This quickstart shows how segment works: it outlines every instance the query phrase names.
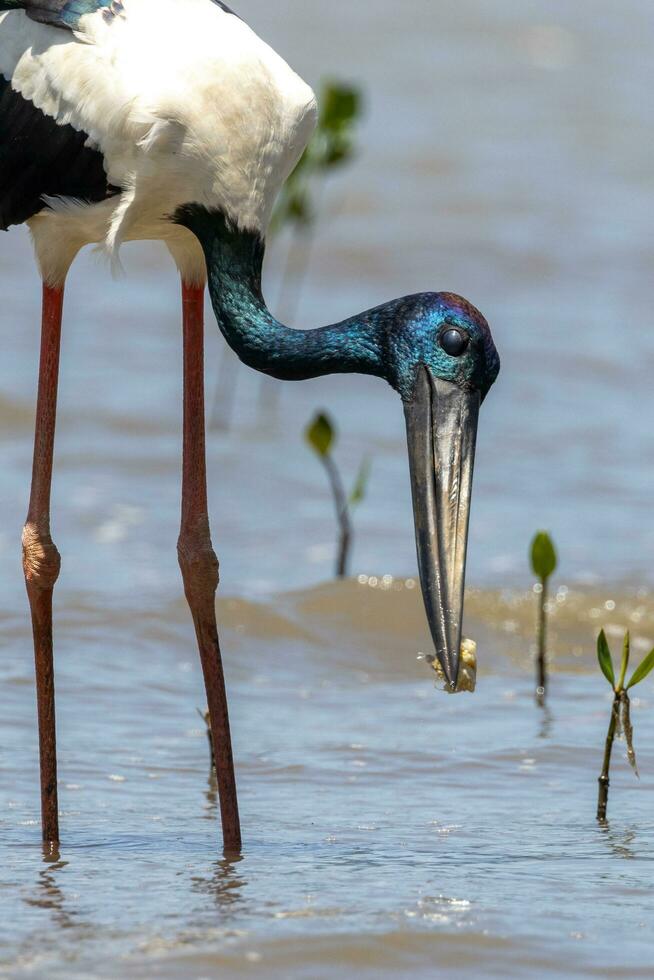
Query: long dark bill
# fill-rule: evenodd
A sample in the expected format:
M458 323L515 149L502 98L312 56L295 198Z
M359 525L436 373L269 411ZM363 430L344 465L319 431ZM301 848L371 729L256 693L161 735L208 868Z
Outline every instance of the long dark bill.
M424 365L419 369L411 400L404 403L409 456L419 572L426 613L437 656L448 684L454 691L458 678L469 514L480 396L478 392L463 390L453 383L436 379Z

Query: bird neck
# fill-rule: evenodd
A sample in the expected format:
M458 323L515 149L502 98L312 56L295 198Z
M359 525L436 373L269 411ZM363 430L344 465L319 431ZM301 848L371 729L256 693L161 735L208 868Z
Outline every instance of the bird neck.
M311 330L292 329L276 320L268 310L262 294L261 277L265 245L257 233L230 228L222 214L193 205L182 209L175 219L190 229L200 241L206 258L209 292L219 326L226 340L242 361L256 370L283 380L302 380L334 373L362 373L385 377L383 350L384 346L384 306L335 324Z

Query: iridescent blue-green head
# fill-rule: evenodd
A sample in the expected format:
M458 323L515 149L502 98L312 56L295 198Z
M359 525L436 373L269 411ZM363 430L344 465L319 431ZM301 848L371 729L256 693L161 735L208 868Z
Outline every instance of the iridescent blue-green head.
M499 359L488 324L480 312L465 299L453 293L420 293L389 302L379 309L387 323L386 333L388 346L382 361L382 372L386 379L400 394L405 401L411 397L419 368L425 368L442 381L479 391L482 401L499 372Z
M401 395L406 419L419 567L424 601L437 656L449 684L455 688L458 674L469 506L479 406L498 374L499 361L488 325L482 315L462 297L447 293L423 293L394 300L338 323L307 330L292 329L278 322L265 305L260 285L265 243L257 233L236 229L220 214L192 204L179 211L174 220L190 229L202 244L206 258L211 298L222 333L241 359L253 368L280 379L301 380L336 373L363 373L383 378Z

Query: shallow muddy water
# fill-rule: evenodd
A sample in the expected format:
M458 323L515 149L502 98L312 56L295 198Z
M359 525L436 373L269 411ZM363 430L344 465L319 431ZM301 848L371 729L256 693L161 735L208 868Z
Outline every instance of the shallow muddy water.
M23 230L0 236L2 366L0 370L0 637L0 976L72 977L363 976L652 976L652 860L654 840L654 688L648 680L633 703L640 783L617 750L606 828L594 821L596 783L611 700L592 653L597 629L607 626L615 650L622 626L630 625L638 654L654 646L654 448L651 419L654 174L651 164L654 8L648 0L553 0L319 4L309 0L241 0L238 10L312 82L327 74L362 82L369 102L357 162L328 185L296 321L322 323L415 289L460 291L487 313L504 369L482 412L471 526L466 632L479 642L479 690L452 698L437 691L419 652L429 649L418 592L402 414L397 395L373 379L337 378L283 387L275 411L260 411L261 381L226 355L208 312L207 381L212 403L222 358L237 390L227 431L215 416L208 441L211 514L223 574L219 601L245 840L240 861L220 857L215 788L208 779L201 676L175 554L179 508L181 389L179 295L173 268L155 245L125 248L126 277L112 282L102 259L82 254L70 277L64 333L52 529L64 561L55 597L62 847L56 858L40 852L32 650L18 548L29 483L38 337L38 283ZM374 459L369 495L357 514L352 581L329 585L334 553L332 509L322 470L302 444L302 430L315 408L328 408L340 427L338 458L349 481L366 452ZM533 705L531 651L534 610L525 558L530 535L549 526L560 548L552 638L555 666L548 712ZM286 241L269 251L268 294L276 306Z
M534 594L470 593L466 630L480 641L479 691L451 697L434 689L431 672L415 655L428 642L414 582L377 583L351 582L280 595L263 603L227 598L219 603L231 697L245 844L239 861L220 856L215 787L208 778L204 726L193 710L204 703L185 604L173 600L137 617L73 595L59 618L60 798L63 842L59 856L43 856L38 841L35 743L30 668L23 611L4 616L3 633L13 641L2 662L3 713L0 902L0 963L11 977L200 977L224 975L297 977L370 976L651 976L654 749L654 687L646 682L633 704L641 780L638 784L617 745L607 827L594 820L596 781L611 703L590 651L599 617L615 632L630 624L639 650L654 628L653 597L559 593L552 622L555 662L549 711L534 706L529 653Z

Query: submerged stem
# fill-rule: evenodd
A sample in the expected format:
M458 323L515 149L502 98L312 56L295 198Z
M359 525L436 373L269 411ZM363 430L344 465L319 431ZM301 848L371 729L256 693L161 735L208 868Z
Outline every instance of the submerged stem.
M598 798L597 819L600 821L606 821L606 816L608 799L609 783L609 773L612 749L615 737L619 719L619 715L621 694L616 691L612 706L610 722L606 738L604 756L601 774L598 780L599 786Z

